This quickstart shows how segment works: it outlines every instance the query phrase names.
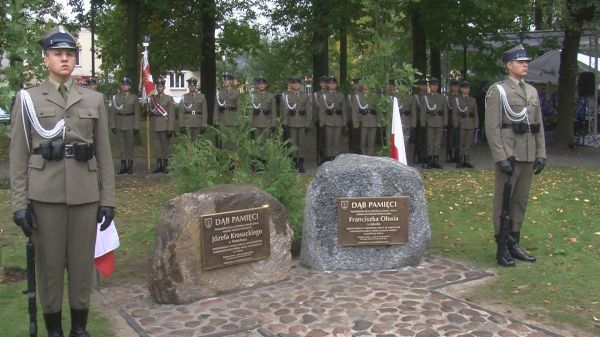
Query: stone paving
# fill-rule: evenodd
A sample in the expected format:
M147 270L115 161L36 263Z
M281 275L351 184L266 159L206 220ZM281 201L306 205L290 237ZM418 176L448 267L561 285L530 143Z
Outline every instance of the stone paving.
M238 337L361 336L378 336L383 337L404 336L427 337L443 336L514 337L561 337L560 335L516 320L442 293L440 289L448 286L482 279L493 275L441 257L425 256L418 266L387 271L365 272L342 271L323 272L306 269L295 260L289 281L199 301L186 305L159 305L150 296L146 286L141 284L105 288L100 291L115 306L140 337L163 337L170 336L193 337L207 337L230 336Z

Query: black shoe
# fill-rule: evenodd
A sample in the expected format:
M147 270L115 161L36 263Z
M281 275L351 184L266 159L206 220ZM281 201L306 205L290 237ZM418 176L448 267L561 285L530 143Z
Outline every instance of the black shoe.
M427 156L426 161L426 165L427 163L426 168L428 169L432 169L433 167L433 161L431 156Z
M169 160L165 158L164 160L163 158L163 166L162 173L167 174L169 172L168 168L168 164Z
M433 156L433 163L432 167L438 169L442 169L442 167L440 163L439 162L439 157L437 156Z
M163 172L163 160L161 159L157 159L156 164L156 168L150 173L154 174Z
M126 160L121 160L121 164L120 171L119 170L118 174L123 174L127 173Z
M463 156L458 156L456 160L456 168L462 168L463 166Z
M509 267L514 267L516 262L512 259L511 255L508 250L506 241L501 239L499 235L496 235L495 237L497 245L496 258L498 264L502 266Z
M520 240L520 232L512 232L507 238L507 244L509 253L512 257L523 261L530 262L536 262L536 257L529 255L521 248L519 244Z
M85 309L81 310L71 309L71 322L72 326L70 332L69 337L90 337L86 330L87 321L89 310Z
M48 337L64 337L62 329L62 313L60 310L59 312L46 314L45 312L43 315L44 319L47 331L48 331Z
M131 160L129 160L127 166L127 173L129 174L133 174L133 161Z
M304 173L305 172L304 163L304 158L298 158L298 170L300 173Z

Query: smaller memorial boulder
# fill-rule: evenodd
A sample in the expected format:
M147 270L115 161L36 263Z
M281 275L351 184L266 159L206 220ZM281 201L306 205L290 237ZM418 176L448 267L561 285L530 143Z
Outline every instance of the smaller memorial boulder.
M321 166L309 187L306 195L301 253L301 263L307 267L318 270L381 270L394 269L418 264L430 241L431 236L423 181L418 171L391 158L367 156L351 154L344 154Z
M169 201L162 215L157 229L149 290L153 298L160 304L184 304L208 297L213 297L221 294L275 283L289 279L289 274L291 267L291 247L292 231L288 224L287 211L281 203L269 194L255 187L234 185L218 185L192 193L188 193Z

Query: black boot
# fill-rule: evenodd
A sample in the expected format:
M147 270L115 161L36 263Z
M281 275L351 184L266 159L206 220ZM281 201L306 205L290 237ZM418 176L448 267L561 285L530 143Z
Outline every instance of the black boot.
M469 161L469 156L463 156L464 162L463 166L467 168L473 168L473 166Z
M439 162L439 157L437 156L433 156L434 167L433 165L433 167L437 169L442 169L442 167L440 163Z
M163 172L163 160L161 159L157 159L155 171L154 169L151 173L154 174Z
M165 158L164 160L163 158L163 168L162 173L167 174L169 172L168 169L168 164L169 160Z
M69 337L90 337L90 336L85 329L86 329L88 314L89 310L85 309L81 310L71 309L71 328L70 332Z
M533 256L527 254L519 245L520 241L520 232L511 232L507 239L508 250L511 256L514 258L528 262L535 262L536 258Z
M508 250L506 240L502 240L499 235L496 235L495 237L497 245L496 258L498 264L507 267L514 267L515 263L510 254Z
M131 160L129 160L127 166L127 173L129 174L133 174L133 161Z
M456 168L462 168L463 162L463 156L461 155L462 156L457 156L456 159Z
M126 160L121 160L121 164L120 171L119 170L118 174L123 174L127 173L126 162Z
M295 157L291 159L293 159L293 164L294 170L298 170L298 158Z
M429 169L433 168L433 160L431 156L427 156L426 163L426 168Z
M60 310L59 312L46 314L45 312L43 315L44 319L47 331L48 331L48 337L64 337L62 329L62 323L61 318L62 314Z
M306 172L305 171L304 164L304 158L298 158L298 171L302 173Z

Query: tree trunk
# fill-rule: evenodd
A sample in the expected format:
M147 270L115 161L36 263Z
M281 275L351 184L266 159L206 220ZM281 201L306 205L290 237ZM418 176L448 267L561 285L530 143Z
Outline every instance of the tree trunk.
M339 64L340 80L340 84L343 87L347 87L348 81L348 64L347 59L348 61L347 42L347 31L343 23L340 29L340 47Z
M201 3L202 21L201 19L202 30L201 34L202 56L200 68L200 87L204 94L207 102L208 114L208 124L213 125L213 114L216 95L216 58L215 54L216 42L215 38L216 22L216 0L203 0Z
M573 142L574 132L574 125L573 123L575 107L576 83L576 79L578 71L577 55L579 48L581 35L582 23L573 21L565 31L560 60L558 98L558 104L557 123L555 137L555 143L557 147L566 147Z
M534 22L535 30L539 30L543 29L543 23L544 19L543 14L544 0L534 0Z
M436 77L440 82L441 84L441 73L442 75L441 66L441 54L440 50L434 47L430 46L430 57L431 73L432 77Z
M423 28L420 22L419 15L420 11L420 7L418 8L414 8L411 12L411 22L412 38L413 52L412 63L414 68L421 72L423 77L427 75L426 36Z
M328 44L329 32L327 20L327 6L323 0L312 0L313 10L315 21L314 20L313 41L313 92L319 90L319 76L328 75L329 71L328 60Z
M138 55L138 40L139 18L139 4L138 0L126 0L127 8L127 42L126 63L125 70L126 76L130 78L132 82L131 91L137 93L139 85L138 62L140 55Z

